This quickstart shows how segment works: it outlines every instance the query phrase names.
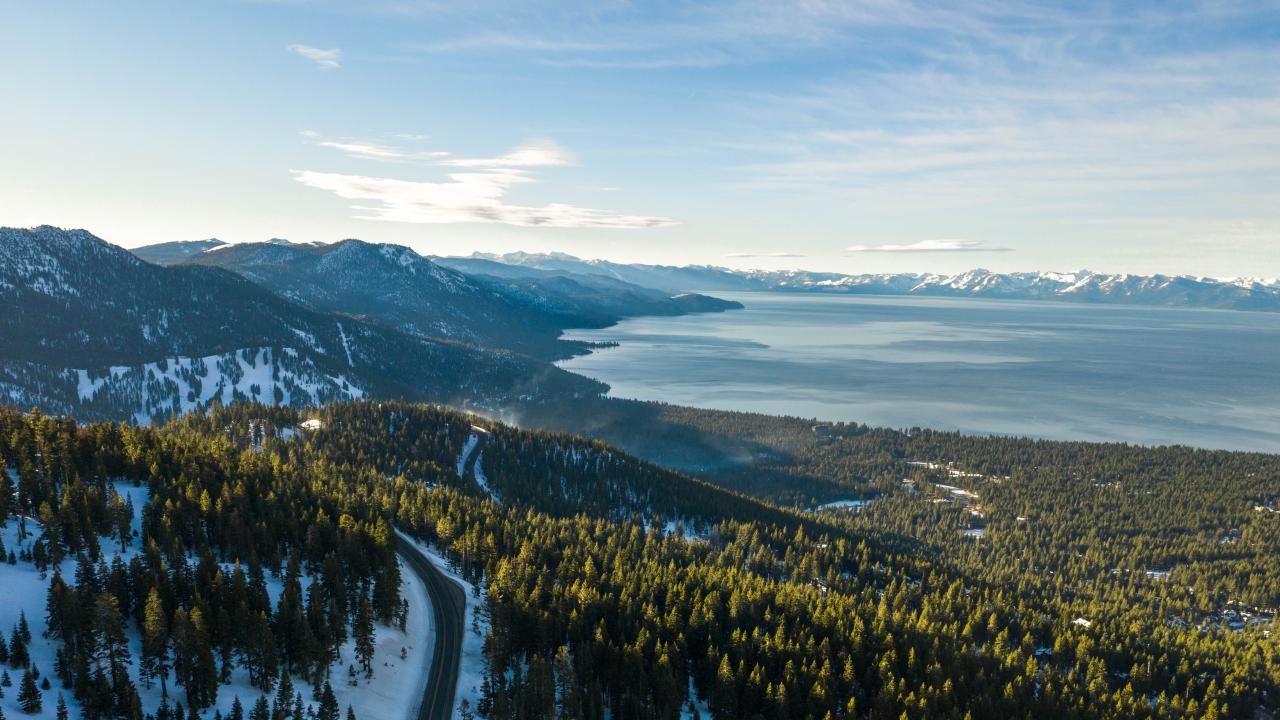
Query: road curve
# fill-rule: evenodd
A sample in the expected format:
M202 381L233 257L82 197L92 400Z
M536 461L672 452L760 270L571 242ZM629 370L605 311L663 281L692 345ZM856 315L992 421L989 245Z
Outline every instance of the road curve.
M409 717L419 720L447 720L453 717L454 706L465 625L466 595L462 588L446 577L417 546L397 534L398 551L408 567L423 580L431 602L435 635L435 642L425 692L416 714Z

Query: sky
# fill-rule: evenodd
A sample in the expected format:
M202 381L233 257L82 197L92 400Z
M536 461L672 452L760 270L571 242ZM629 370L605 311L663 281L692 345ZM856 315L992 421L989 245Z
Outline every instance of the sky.
M618 261L844 271L1076 270L1268 277L1280 275L1280 2L936 2L921 0L708 0L704 2L339 0L108 2L6 2L0 25L0 225L81 227L124 247L186 239L333 241L348 237L403 244L427 254L555 250Z

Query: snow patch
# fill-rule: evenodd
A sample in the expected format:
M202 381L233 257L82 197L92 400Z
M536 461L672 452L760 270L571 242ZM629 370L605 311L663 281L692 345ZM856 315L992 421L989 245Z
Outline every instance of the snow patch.
M465 472L468 460L471 454L479 443L479 436L473 432L468 438L457 460L456 467L456 471L457 477L461 479L465 476Z

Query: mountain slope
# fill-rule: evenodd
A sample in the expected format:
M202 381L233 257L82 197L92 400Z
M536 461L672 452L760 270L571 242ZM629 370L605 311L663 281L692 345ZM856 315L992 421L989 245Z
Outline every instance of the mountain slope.
M224 241L216 239L189 241L175 241L156 244L131 251L146 262L162 265L170 265L184 262L194 256L227 245Z
M546 314L514 302L460 272L437 265L406 247L349 240L329 245L258 243L231 245L188 258L190 264L222 268L235 272L258 285L317 310L366 316L401 331L416 335L454 339L482 345L517 349L543 356L565 353L555 347L560 328Z
M596 276L576 276L579 282L548 281L547 272L532 270L507 277L474 275L468 268L452 268L401 246L346 240L333 244L296 244L280 241L219 246L183 256L184 264L223 268L236 273L263 287L315 310L359 315L408 334L456 339L483 346L511 349L543 359L560 359L582 351L583 345L557 339L564 329L572 327L601 327L633 315L674 315L736 308L737 304L701 296L677 296ZM172 252L161 245L134 250L139 257L172 256ZM493 262L495 268L510 267Z
M81 230L63 230L46 226L28 230L0 229L0 325L0 334L8 340L0 350L0 394L6 402L95 418L131 417L141 421L244 397L295 405L358 397L405 397L483 407L602 391L600 385L515 354L487 351L465 344L412 336L352 317L315 311L272 293L231 272L212 267L152 265Z
M630 284L672 292L769 290L768 283L746 273L710 266L676 266L615 263L603 260L584 260L562 253L532 253L517 252L500 255L476 253L465 260L494 262L523 269L608 277Z

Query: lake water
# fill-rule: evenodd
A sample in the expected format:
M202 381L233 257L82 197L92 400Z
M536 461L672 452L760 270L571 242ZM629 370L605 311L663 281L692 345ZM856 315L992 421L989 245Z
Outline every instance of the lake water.
M1107 440L1280 452L1280 313L1270 313L984 300L813 296L764 293L716 294L744 303L746 310L670 318L638 318L603 330L571 332L573 339L620 342L620 346L562 362L561 367L611 384L611 395L702 407L862 422L880 426L933 428L1062 439Z

